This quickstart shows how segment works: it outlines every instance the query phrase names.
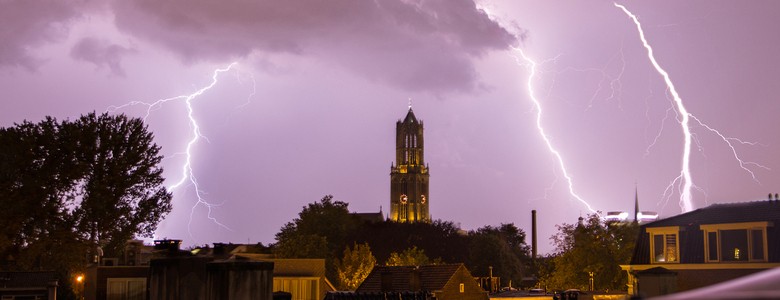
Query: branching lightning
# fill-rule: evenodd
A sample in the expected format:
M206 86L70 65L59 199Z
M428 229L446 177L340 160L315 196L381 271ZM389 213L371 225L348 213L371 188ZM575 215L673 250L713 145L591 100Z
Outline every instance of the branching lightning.
M574 190L572 179L567 170L562 155L555 148L552 144L549 137L545 132L542 122L542 107L540 102L535 95L533 82L536 74L537 63L526 55L520 48L513 48L518 52L529 68L530 73L527 82L527 88L529 96L533 103L536 111L536 126L549 151L554 155L558 162L563 175L567 182L570 195L587 207L590 212L595 213L596 211L590 205L590 204L577 194ZM523 64L517 59L518 64L524 65Z
M195 210L199 206L203 206L208 209L207 217L210 221L228 230L232 230L227 226L220 222L212 214L212 209L223 204L214 203L207 201L204 192L200 187L197 178L193 172L192 163L193 156L192 149L199 142L201 138L208 142L208 138L201 133L199 122L194 115L194 110L192 104L194 100L215 86L218 82L219 75L229 71L236 67L237 63L234 62L226 67L214 70L212 77L212 81L207 85L190 94L176 96L159 100L152 102L134 101L118 106L112 106L108 108L111 112L131 106L141 105L146 107L145 121L150 116L152 112L158 110L164 104L171 101L183 101L186 105L191 135L183 153L185 156L185 161L181 168L181 178L176 182L168 187L168 191L172 192L177 189L186 184L193 186L195 194L197 199L191 209L188 225L188 231L191 237L192 235L190 228ZM253 93L246 99L249 101L256 91L256 87L254 84L254 78L251 78L253 83ZM247 103L241 105L243 106L249 103Z
M694 210L691 189L696 187L691 176L690 167L690 156L693 137L690 124L691 118L698 124L716 135L727 144L738 163L741 168L750 174L754 181L758 182L754 172L747 167L750 165L768 170L769 168L754 162L746 162L741 159L734 146L733 141L742 144L755 145L755 143L743 141L739 139L725 136L719 131L702 122L699 118L688 112L669 75L659 64L655 59L653 49L648 42L638 18L624 6L613 2L615 7L620 8L634 23L636 27L643 45L646 50L648 58L655 69L663 78L670 94L672 95L679 121L684 137L684 145L681 170L679 175L673 179L664 191L664 197L671 197L675 185L680 195L680 205L683 212ZM658 135L653 143L658 140Z

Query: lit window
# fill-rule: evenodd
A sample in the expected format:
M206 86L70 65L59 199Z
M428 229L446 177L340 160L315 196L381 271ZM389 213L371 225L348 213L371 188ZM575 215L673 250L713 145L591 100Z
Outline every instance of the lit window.
M273 279L273 291L282 291L291 293L292 300L319 300L318 282L319 282L317 278L306 277L302 278L288 278L278 277Z
M460 283L459 288L460 293L464 293L465 291L465 287L464 283Z
M769 222L751 222L749 223L717 224L713 225L701 225L700 228L706 232L705 237L705 241L707 257L707 262L736 262L759 261L766 261L766 228Z
M646 229L650 236L651 251L652 263L679 263L678 227L661 227L657 228L648 228Z

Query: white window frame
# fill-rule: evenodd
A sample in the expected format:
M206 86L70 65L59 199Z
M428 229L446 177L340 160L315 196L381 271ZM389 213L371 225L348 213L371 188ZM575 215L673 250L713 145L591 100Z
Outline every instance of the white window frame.
M119 283L123 284L122 294L119 298L123 300L128 299L129 293L129 286L131 282L142 283L143 299L146 299L147 279L144 277L118 277L114 278L107 278L106 287L106 295L107 299L113 299L110 294L111 288L112 283Z
M747 262L768 262L768 250L767 227L771 227L774 225L770 222L764 221L762 222L749 222L735 223L713 224L707 224L699 225L704 234L704 240L705 262L710 263L716 263L723 262L724 253L722 252L721 245L721 230L747 230L748 246L747 252L748 258ZM754 230L762 230L763 259L753 259L753 238L752 231ZM717 246L718 260L710 260L709 253L709 243L708 236L710 232L715 232L717 237L716 244ZM733 263L736 261L726 261L726 263Z
M679 231L680 227L676 226L669 226L667 227L652 227L646 228L646 232L649 234L650 246L650 255L651 263L658 264L665 264L680 263L681 259L680 250L680 244ZM675 261L657 261L656 258L657 256L655 252L655 236L662 235L665 244L668 235L674 235L676 243L675 244ZM665 258L669 256L665 246L663 255Z

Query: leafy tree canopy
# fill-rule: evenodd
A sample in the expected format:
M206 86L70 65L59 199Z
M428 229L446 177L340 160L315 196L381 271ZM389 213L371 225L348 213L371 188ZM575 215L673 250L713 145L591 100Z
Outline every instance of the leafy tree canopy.
M153 143L153 136L140 119L117 115L88 113L73 121L61 121L48 117L37 123L26 121L12 127L0 128L0 208L0 260L5 261L8 269L53 269L65 272L85 263L86 252L100 246L107 255L118 256L126 241L136 236L151 236L157 225L171 209L171 195L163 186L160 147Z
M358 219L349 213L347 203L339 201L334 201L332 195L326 195L318 202L311 203L304 207L297 218L286 224L276 236L277 243L275 253L281 257L296 258L325 258L329 255L333 257L345 247L347 237L360 225ZM295 249L302 247L310 250ZM300 245L308 241L309 245Z
M338 277L339 289L344 290L354 290L365 280L376 264L376 258L374 257L368 244L364 243L365 244L353 244L352 248L347 247L344 251L341 259L336 259L335 263Z
M415 246L410 247L400 253L396 252L392 252L384 265L393 266L417 266L441 263L441 259L432 260L428 258L423 249L419 249Z
M469 258L467 266L475 276L487 276L490 272L490 268L492 267L493 276L501 277L502 281L507 283L511 280L516 287L522 280L522 278L530 268L530 250L525 241L526 236L523 230L519 229L513 223L502 224L497 227L485 226L469 233Z
M587 219L582 219L576 224L569 224L557 225L558 233L551 238L556 248L556 253L549 259L548 264L541 272L541 284L549 289L559 289L574 288L587 289L589 281L589 272L593 272L595 290L626 290L626 274L620 269L619 264L627 264L630 260L638 233L638 225L634 223L606 223L601 220L598 214L590 214Z

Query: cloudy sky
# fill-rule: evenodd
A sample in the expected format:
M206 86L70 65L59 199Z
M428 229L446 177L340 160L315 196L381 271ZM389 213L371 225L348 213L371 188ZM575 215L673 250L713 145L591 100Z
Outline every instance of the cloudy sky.
M389 211L389 170L394 156L395 121L405 116L411 97L415 115L425 123L426 159L431 168L430 199L432 218L454 221L466 230L512 222L530 233L530 209L538 210L540 252L551 252L548 237L555 233L555 224L575 222L591 210L571 194L565 175L570 175L572 191L598 211L632 210L636 187L642 209L660 212L663 217L680 213L680 183L668 186L681 172L684 137L679 121L683 119L662 77L652 66L633 21L611 2L424 0L386 1L343 0L329 1L244 0L20 1L0 1L0 102L0 126L52 116L63 120L94 111L109 111L144 118L165 155L164 166L169 187L181 180L187 142L194 138L183 97L217 82L190 102L203 137L191 149L193 170L209 206L199 204L192 185L174 188L174 210L158 228L157 238L183 238L188 245L216 242L274 242L274 234L306 205L330 193L358 212ZM651 3L622 3L639 18L659 65L667 71L692 119L691 175L693 208L724 202L755 201L780 191L778 119L780 115L780 37L777 33L780 3L775 1L655 1ZM566 173L537 130L538 109L528 94L532 63L523 59L520 50L537 65L530 85L542 110L540 124L566 167ZM232 65L231 69L214 77L214 70ZM171 100L151 107L142 103Z

